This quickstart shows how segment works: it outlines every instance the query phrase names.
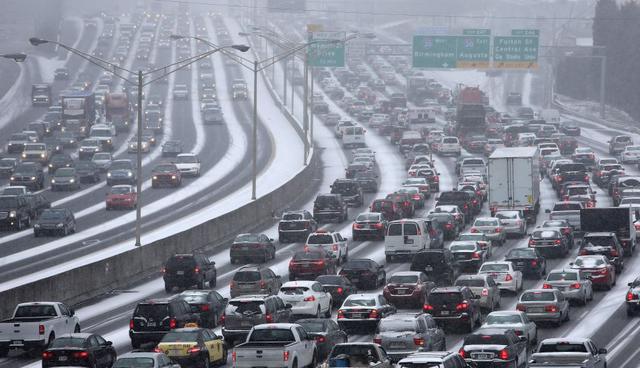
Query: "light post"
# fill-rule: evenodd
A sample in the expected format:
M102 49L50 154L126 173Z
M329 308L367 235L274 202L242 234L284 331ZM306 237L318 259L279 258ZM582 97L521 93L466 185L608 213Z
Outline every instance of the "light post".
M136 172L136 188L138 199L138 204L136 208L135 235L135 246L141 246L141 231L142 187L142 121L143 111L142 102L143 88L159 79L163 78L219 51L230 48L243 52L248 50L250 46L242 45L233 45L223 46L171 64L145 72L139 70L136 72L129 70L118 65L94 56L59 42L42 39L33 37L28 40L34 46L38 46L42 44L51 43L63 48L72 53L79 56L102 69L131 84L137 85L138 89L137 98L137 140L136 159L137 163ZM145 78L159 72L164 73L145 82ZM125 74L136 77L133 79L126 77Z

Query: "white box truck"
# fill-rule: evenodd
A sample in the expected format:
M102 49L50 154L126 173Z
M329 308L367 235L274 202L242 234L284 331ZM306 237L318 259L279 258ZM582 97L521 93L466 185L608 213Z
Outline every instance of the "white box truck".
M489 158L488 169L488 185L489 189L488 198L492 216L499 210L505 209L514 210L522 210L529 224L535 222L540 206L540 186L539 153L537 147L506 147L496 149Z

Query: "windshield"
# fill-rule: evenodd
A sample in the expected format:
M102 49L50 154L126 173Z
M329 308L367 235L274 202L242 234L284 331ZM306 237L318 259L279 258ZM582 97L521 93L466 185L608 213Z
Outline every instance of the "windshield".
M166 342L196 342L198 339L198 332L194 331L175 331L167 334L162 338L161 343Z
M500 324L518 324L522 323L521 318L519 315L499 315L489 314L486 318L485 323L489 325Z
M0 197L0 208L15 208L19 205L18 204L17 198L13 197Z
M540 353L573 352L583 353L587 353L587 350L584 344L578 344L567 342L560 342L558 343L541 344L539 351Z
M131 188L129 187L112 187L111 192L111 194L128 194L132 192Z
M50 348L68 348L66 347L82 348L85 340L83 338L65 337L59 337L54 339L50 346Z
M197 163L197 158L194 156L178 156L177 158L177 162L180 163Z
M237 272L236 272L233 278L234 281L243 282L255 282L260 280L261 279L260 274L260 272L256 271L239 271Z
M53 305L22 305L24 306L19 306L15 312L14 317L17 318L42 317L55 317L56 313L55 309Z
M364 307L372 307L376 305L375 300L373 299L363 299L349 298L344 302L343 306L346 307L355 307L359 306Z
M348 194L357 193L358 185L359 184L353 183L345 183L341 182L339 183L334 183L331 189L332 194L333 193L342 194Z
M176 171L175 166L171 165L158 165L160 166L156 166L153 170L154 172L158 172L169 173L174 172Z
M387 283L392 284L414 284L418 282L418 276L416 275L392 275L387 281Z
M60 168L56 170L54 176L59 177L70 177L75 175L75 169L69 168Z
M95 129L91 131L91 136L94 137L111 137L111 133L110 130L106 129Z
M64 211L62 210L48 209L44 211L43 211L39 218L42 220L55 220L64 218Z
M449 293L441 292L431 293L429 297L429 304L434 305L439 305L456 304L462 300L462 295L458 292L447 292Z
M18 165L15 170L16 173L30 173L37 172L37 168L35 165L31 164L20 164L22 165Z
M614 241L612 237L606 236L590 236L583 239L583 244L585 244L585 246L612 246L614 245Z
M154 362L153 358L147 357L135 357L127 358L129 357L124 358L120 357L114 364L113 368L154 368Z
M530 301L534 302L539 301L555 301L555 295L553 292L549 291L532 291L530 292L524 292L521 297L519 301Z

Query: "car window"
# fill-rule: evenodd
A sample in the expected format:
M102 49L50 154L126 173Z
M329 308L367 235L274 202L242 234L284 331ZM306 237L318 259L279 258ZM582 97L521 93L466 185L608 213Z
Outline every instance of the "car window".
M88 340L88 344L93 347L98 347L99 345L98 341L95 336L90 336Z
M277 310L283 310L285 309L285 305L282 299L280 298L275 298L275 301Z
M415 224L404 224L404 235L407 236L412 236L419 235L419 233L418 226Z
M389 225L387 236L398 236L402 235L402 224L396 223Z

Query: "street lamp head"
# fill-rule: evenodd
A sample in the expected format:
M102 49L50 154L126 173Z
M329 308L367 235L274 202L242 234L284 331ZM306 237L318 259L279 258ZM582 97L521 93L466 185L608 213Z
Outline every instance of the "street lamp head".
M2 57L10 59L12 59L16 62L21 62L25 61L26 57L27 57L26 54L20 53L13 53L11 54L6 54L2 55Z
M185 38L186 37L181 35L175 34L171 34L169 38L172 40L177 40Z
M49 42L50 41L35 37L33 37L29 39L29 42L34 46L38 46L42 44L49 43Z
M237 45L232 45L231 48L235 49L241 52L245 52L249 50L250 48L249 46L241 44Z

